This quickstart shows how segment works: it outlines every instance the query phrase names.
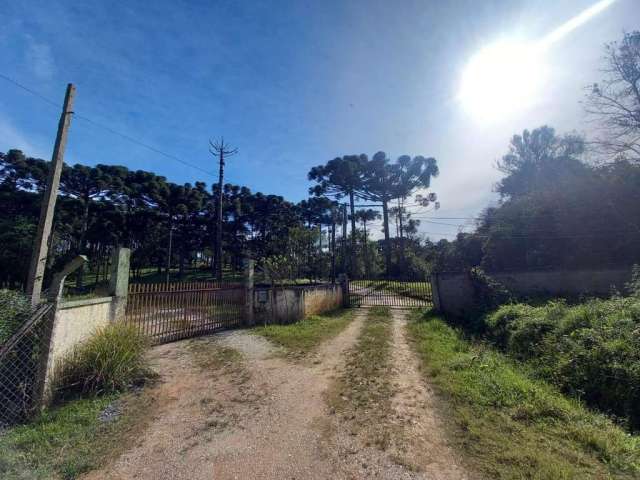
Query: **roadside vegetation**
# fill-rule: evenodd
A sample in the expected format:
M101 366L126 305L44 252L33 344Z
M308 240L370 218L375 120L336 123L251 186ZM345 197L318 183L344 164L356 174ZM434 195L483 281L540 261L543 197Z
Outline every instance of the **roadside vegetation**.
M615 297L608 300L594 299L572 306L561 300L550 301L540 306L522 304L504 305L486 317L487 337L510 357L526 363L536 375L550 382L566 393L608 414L615 415L620 422L637 431L640 425L640 299L633 297Z
M392 334L391 314L388 308L378 307L370 309L355 346L348 352L344 374L337 380L329 391L327 397L329 405L342 420L349 423L352 434L362 434L367 445L374 445L386 451L392 441L392 433L387 426L387 419L391 411L391 397L392 391L390 381Z
M417 313L408 327L415 347L422 360L424 370L446 403L454 440L466 453L471 463L489 478L504 479L569 479L638 478L640 474L640 439L627 433L606 416L589 411L579 401L565 397L551 385L537 378L527 366L514 361L484 344L466 340L460 332L449 326L438 316L428 312L423 314Z
M318 315L312 315L298 322L285 325L269 325L258 327L252 330L253 333L263 336L277 345L283 347L287 355L299 356L307 354L323 342L337 335L346 328L353 316L353 310L335 310L335 311Z
M127 393L132 387L139 386L154 375L146 364L145 356L149 343L133 326L119 323L108 326L95 334L92 338L72 351L58 367L55 394L55 406L45 411L27 424L16 426L0 434L0 476L3 480L22 479L74 479L79 475L95 468L122 450L134 436L136 430L150 414L153 399L143 391Z
M152 417L154 401L146 392L121 395L115 394L75 399L46 411L29 423L14 427L0 434L0 477L4 480L50 480L55 479L70 480L78 478L81 474L97 468L116 456L135 441L142 427Z

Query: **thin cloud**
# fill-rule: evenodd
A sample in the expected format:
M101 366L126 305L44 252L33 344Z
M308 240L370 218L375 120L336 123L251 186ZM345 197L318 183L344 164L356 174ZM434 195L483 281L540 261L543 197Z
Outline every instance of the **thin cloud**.
M35 41L30 35L27 35L27 48L25 54L25 59L28 66L37 77L41 79L50 79L55 72L55 63L51 49L49 45Z

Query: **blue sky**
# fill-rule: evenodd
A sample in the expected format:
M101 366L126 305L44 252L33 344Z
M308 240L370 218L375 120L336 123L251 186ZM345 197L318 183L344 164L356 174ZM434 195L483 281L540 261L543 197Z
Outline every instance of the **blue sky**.
M505 152L512 133L549 123L561 132L573 130L588 133L591 127L585 120L580 103L585 86L601 78L598 69L604 43L619 39L625 30L640 29L640 1L621 0L555 45L547 57L553 80L542 89L534 105L500 121L485 123L470 118L456 99L461 73L470 56L499 37L539 38L595 2L586 0L330 1L72 1L0 0L0 54L4 74L59 102L69 81L78 86L75 111L210 171L216 170L206 148L208 139L222 136L240 150L228 163L227 180L263 192L280 194L295 201L305 198L309 184L305 178L309 168L342 154L386 151L393 157L403 154L436 156L442 173L432 184L442 203L442 216L473 216L495 199L491 188L499 176L493 164ZM214 179L79 120L72 124L66 160L70 163L110 163L154 171L176 182L203 180L210 184ZM32 156L50 157L59 111L0 79L0 152L17 146ZM422 230L436 236L455 233L456 227L423 224Z

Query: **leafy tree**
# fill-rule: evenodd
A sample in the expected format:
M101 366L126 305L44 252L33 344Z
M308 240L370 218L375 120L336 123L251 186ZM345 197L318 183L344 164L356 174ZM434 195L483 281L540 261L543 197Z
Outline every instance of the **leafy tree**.
M497 167L505 176L496 187L496 191L503 197L510 197L524 195L545 189L549 184L563 180L585 169L579 158L584 152L584 140L576 135L556 136L554 128L543 126L532 131L526 130L520 135L516 135L512 137L508 153L497 163Z
M363 179L368 160L366 155L348 155L331 160L327 164L314 167L310 170L308 176L309 180L317 182L316 186L310 188L310 193L319 196L325 195L333 197L337 199L348 197L349 201L351 226L351 257L356 250L356 232L355 203L356 197L361 197L363 190Z

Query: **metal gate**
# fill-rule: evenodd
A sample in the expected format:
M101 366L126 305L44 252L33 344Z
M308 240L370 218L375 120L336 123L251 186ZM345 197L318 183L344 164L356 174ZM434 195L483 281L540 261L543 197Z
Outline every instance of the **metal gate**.
M349 281L349 303L351 307L370 306L413 307L432 307L432 296L431 283L424 277L417 277L412 279L402 278L391 278L357 279Z
M137 326L140 331L150 337L153 343L159 344L210 333L222 329L240 326L244 316L246 290L241 284L218 284L214 282L189 282L191 283L133 284L129 286L126 310L126 321Z

